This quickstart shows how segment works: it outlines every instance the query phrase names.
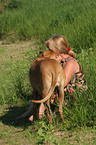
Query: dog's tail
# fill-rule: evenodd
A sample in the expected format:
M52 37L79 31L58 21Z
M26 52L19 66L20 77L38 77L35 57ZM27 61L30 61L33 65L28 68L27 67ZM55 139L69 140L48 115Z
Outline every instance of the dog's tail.
M56 86L56 81L54 77L53 79L53 73L52 75L52 81L50 89L47 95L44 99L40 100L31 100L31 102L38 103L42 103L48 100L53 93L54 90Z

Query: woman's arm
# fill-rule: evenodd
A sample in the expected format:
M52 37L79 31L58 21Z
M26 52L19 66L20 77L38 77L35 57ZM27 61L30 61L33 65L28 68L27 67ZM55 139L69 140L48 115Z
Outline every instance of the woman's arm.
M66 77L65 86L64 87L68 86L67 85L71 80L73 76L76 72L79 72L79 66L77 62L73 60L68 61L66 64L65 63L64 69ZM64 57L66 56L62 55L59 55L59 57L58 55L56 59L60 64L62 59L63 62L65 62L65 58ZM68 59L68 56L67 57Z
M79 71L79 66L77 62L73 60L69 60L71 61L68 61L64 67L64 69L66 77L65 86L63 87L67 87L66 86L71 80L74 74Z

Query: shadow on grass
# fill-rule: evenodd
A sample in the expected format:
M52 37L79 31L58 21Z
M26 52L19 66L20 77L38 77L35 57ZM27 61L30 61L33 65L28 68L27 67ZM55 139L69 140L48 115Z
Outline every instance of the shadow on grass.
M11 107L5 108L4 113L5 111L4 115L0 116L0 121L4 124L9 125L7 126L21 127L26 128L30 125L34 123L30 121L29 122L28 117L21 119L16 120L15 118L19 116L24 113L27 109L26 110L26 106L24 107L25 106L21 107Z

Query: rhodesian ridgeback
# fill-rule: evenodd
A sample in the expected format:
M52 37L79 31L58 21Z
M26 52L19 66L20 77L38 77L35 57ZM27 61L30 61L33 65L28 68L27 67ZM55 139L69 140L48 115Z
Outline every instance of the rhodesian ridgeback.
M60 63L56 61L56 56L59 55L54 52L49 50L41 53L37 59L33 62L29 71L29 79L33 89L34 94L33 95L33 99L30 101L34 103L30 106L29 110L22 115L19 117L17 118L24 118L27 114L28 111L28 113L32 111L33 113L32 109L35 110L34 108L37 108L39 107L40 103L44 103L47 112L48 120L49 118L49 123L52 123L52 113L50 105L51 96L56 87L58 86L59 92L59 110L60 116L63 121L64 122L62 106L64 99L64 90L65 78L65 74L63 68ZM37 102L37 107L36 106L35 102L36 104Z

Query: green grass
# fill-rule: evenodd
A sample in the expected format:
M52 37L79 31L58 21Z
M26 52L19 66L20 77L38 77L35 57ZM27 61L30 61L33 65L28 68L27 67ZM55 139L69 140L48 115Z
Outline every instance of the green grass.
M95 10L96 4L95 0L79 0L81 1L73 0L66 1L62 0L56 0L50 1L44 0L40 1L34 0L3 0L2 11L0 14L0 37L2 41L0 44L0 144L56 144L60 145L65 144L95 144L96 140L96 90L96 38L95 34L96 28L96 21ZM13 119L20 115L27 110L29 106L28 101L32 96L32 90L31 86L29 82L29 69L32 63L37 57L37 55L40 49L46 50L44 45L45 41L52 36L58 34L62 34L68 39L69 43L74 51L77 52L77 59L81 64L83 68L85 74L88 87L88 91L83 93L78 92L78 96L75 101L67 106L63 105L64 117L66 124L61 124L59 117L55 117L53 114L53 124L48 126L48 121L47 117L43 118L42 120L38 120L32 123L29 122L27 118L17 121ZM19 41L21 40L27 40L25 41Z
M87 145L91 144L95 145L96 139L96 126L92 127L81 127L77 128L74 124L74 127L69 127L68 121L65 125L61 123L60 123L58 119L54 120L54 123L50 125L46 123L46 120L48 119L44 118L43 120L35 121L34 123L28 122L28 117L27 119L17 120L19 121L14 120L14 118L18 112L21 112L21 108L23 110L22 113L25 109L22 107L14 107L0 106L1 110L0 111L1 118L0 116L0 143L1 145L6 144L31 144L33 145L38 144L36 145L43 144L47 145L50 144L55 144L59 145L66 144L64 145L73 144L83 144L81 145L89 144Z
M59 145L66 144L64 145L73 144L83 144L81 145L89 144L87 145L91 144L95 145L96 140L96 136L95 131L96 133L96 129L95 126L92 130L92 128L82 128L77 130L75 127L74 130L65 129L63 125L59 123L59 125L53 124L55 125L46 125L46 124L43 119L43 121L36 122L33 124L29 122L26 119L24 122L24 120L16 122L15 120L15 122L11 120L10 122L7 117L7 120L6 120L5 120L8 114L8 111L11 113L8 115L13 115L12 112L15 109L11 108L10 107L10 112L8 107L6 110L4 109L5 112L3 113L7 115L3 116L2 122L0 122L0 131L1 129L0 136L0 143L1 145L6 144L30 144L34 145L36 144L38 145L43 144L47 145L50 144L54 145L53 144Z
M71 104L67 106L63 105L64 117L66 124L61 124L59 117L53 116L53 121L52 125L48 125L48 121L47 117L43 118L42 120L38 120L32 123L29 122L27 118L20 120L14 120L14 118L24 113L29 107L28 102L29 99L32 98L32 89L29 83L28 72L30 67L33 60L37 58L38 50L38 43L27 42L20 42L16 44L2 45L0 47L2 57L0 60L0 76L1 74L0 81L0 102L1 106L0 115L0 128L1 132L0 137L0 144L15 144L16 141L18 145L19 144L56 144L61 144L65 142L66 145L71 143L76 144L95 144L96 138L96 97L95 87L96 77L95 79L96 73L96 63L95 50L83 51L76 56L82 65L85 73L88 86L88 91L83 93L83 94L79 92L78 98Z
M49 38L54 35L60 34L64 35L68 39L69 43L74 49L78 51L79 48L82 48L86 50L86 49L90 47L94 47L96 39L96 35L95 34L96 30L95 25L96 27L96 17L95 13L96 9L96 2L95 0L89 1L91 0L67 0L69 1L61 0L48 0L50 1L44 0L40 1L36 0L17 0L19 1L13 0L8 0L14 3L11 4L11 9L10 7L10 3L7 2L6 6L0 15L0 34L2 38L6 38L7 39L7 43L11 41L13 42L19 39L19 40L23 39L24 40L29 39L33 39L33 38L41 40L41 42L44 42ZM17 7L16 5L15 7L16 3L17 1Z
M2 45L0 46L1 54L0 69L1 71L0 76L0 97L0 104L10 103L16 101L21 98L21 99L25 98L21 96L25 96L27 99L26 93L26 89L28 89L26 86L30 85L29 84L28 72L32 62L36 57L37 56L35 56L37 52L34 46L34 43L30 42L29 43L27 42L26 44L10 45L7 48L7 45ZM30 61L29 63L29 59L30 57ZM29 90L30 90L30 88L29 86ZM33 56L34 54L34 58ZM17 91L14 91L15 90Z

